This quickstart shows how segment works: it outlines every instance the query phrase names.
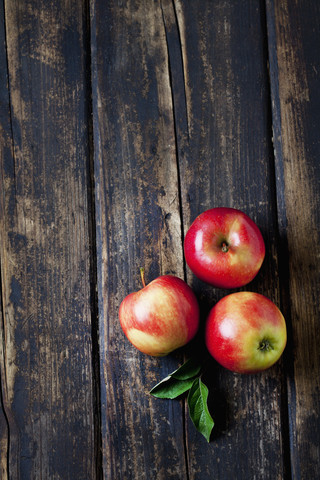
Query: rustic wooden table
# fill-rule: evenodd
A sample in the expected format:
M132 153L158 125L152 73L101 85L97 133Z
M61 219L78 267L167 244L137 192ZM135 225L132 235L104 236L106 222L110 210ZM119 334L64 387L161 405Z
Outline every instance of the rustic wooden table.
M320 471L319 279L320 167L320 3L316 0L222 0L5 0L0 3L0 217L1 251L0 368L1 375L0 428L1 479L214 480L317 479ZM210 444L196 431L190 420L185 398L170 401L155 399L148 393L151 387L191 355L191 346L160 359L141 354L126 340L118 321L118 305L127 294L140 288L139 267L145 266L147 281L167 272L185 279L193 288L201 305L202 323L209 309L228 291L215 289L196 279L183 261L183 237L196 215L213 206L231 206L245 211L258 223L266 242L266 259L256 279L244 288L265 294L282 309L288 324L288 344L282 359L265 373L247 376L231 373L212 361L205 380L210 390L209 407L215 422Z

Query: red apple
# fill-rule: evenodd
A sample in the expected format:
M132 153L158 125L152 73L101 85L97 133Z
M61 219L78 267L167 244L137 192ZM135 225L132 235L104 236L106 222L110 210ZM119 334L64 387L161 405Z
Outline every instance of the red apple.
M184 243L184 250L186 262L195 275L202 280L216 287L225 288L236 288L247 284L255 277L261 266L265 255L265 247L262 235L256 224L244 213L237 209L220 207L208 210L199 215L194 221L187 232Z
M131 343L142 352L154 356L163 356L184 345L194 337L199 327L199 308L197 300L191 288L180 278L170 275L160 276L145 286L143 269L141 269L142 282L144 286L140 291L129 294L122 302L119 311L119 318L123 331Z
M209 353L224 367L238 373L254 373L268 368L276 362L282 354L287 342L286 324L283 315L273 302L261 294L250 292L237 292L223 297L211 310L206 323L205 340Z

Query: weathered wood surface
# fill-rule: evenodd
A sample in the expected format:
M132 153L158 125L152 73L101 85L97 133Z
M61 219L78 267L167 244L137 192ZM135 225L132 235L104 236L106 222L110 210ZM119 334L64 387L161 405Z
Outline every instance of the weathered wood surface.
M289 348L292 355L290 359L293 363L287 370L289 418L290 424L292 478L315 478L319 477L320 435L319 395L320 391L320 335L319 312L320 274L319 238L320 212L320 140L319 136L320 116L320 57L316 50L320 40L320 9L318 3L299 1L294 5L288 1L268 1L270 67L273 105L275 158L277 176L278 208L280 243L283 253L283 270L280 277L283 283L286 314L290 319L291 335Z
M147 282L162 273L170 273L183 277L182 233L181 226L175 136L166 39L160 3L155 3L151 9L142 2L126 2L122 5L112 2L96 2L91 13L94 137L96 196L98 284L100 329L103 463L105 478L176 478L186 477L183 405L178 402L155 402L148 392L153 384L176 368L175 356L164 361L145 356L129 346L118 321L118 311L121 300L132 290L141 289L139 266L145 266Z
M1 5L1 139L0 170L1 212L0 223L1 245L1 397L2 401L1 464L2 478L23 479L82 479L95 478L97 449L95 438L95 402L93 384L90 251L89 134L90 103L87 14L85 2L17 2L8 1Z
M319 111L319 4L315 1L257 1L109 0L40 2L3 0L0 6L0 227L1 242L0 407L0 479L191 479L316 479L320 468L319 307ZM125 295L140 288L139 267L145 266L147 282L164 273L176 274L191 284L201 304L202 323L212 305L228 292L212 288L197 280L183 262L183 237L194 218L205 209L221 205L241 208L260 225L267 247L266 259L258 276L246 289L263 293L281 307L288 321L289 342L282 361L261 375L240 376L224 370L212 360L203 378L210 388L209 406L216 424L209 445L193 427L184 400L164 401L149 396L149 389L197 349L197 342L160 360L141 354L125 340L118 321L118 308Z
M182 1L178 10L178 22L183 35L183 52L185 59L185 82L188 92L188 141L184 142L182 134L181 148L186 152L180 159L182 209L185 233L192 220L203 210L217 206L228 206L241 209L253 218L261 228L267 247L266 257L263 267L254 282L244 288L265 294L279 305L278 261L274 171L272 162L273 156L270 134L270 120L266 40L266 32L262 27L265 20L263 8L256 3L240 2L204 2L200 13L195 7L187 7ZM188 419L188 455L190 479L234 478L241 479L254 478L282 478L287 475L286 438L283 434L285 419L282 415L282 406L285 401L282 385L284 377L281 363L261 375L242 376L223 371L213 363L204 378L211 391L212 410L216 423L211 444L201 441ZM214 289L197 281L188 269L188 282L192 284L204 307L204 317L217 300L230 292ZM208 23L214 24L214 29L207 28ZM258 437L263 438L262 442L257 441Z

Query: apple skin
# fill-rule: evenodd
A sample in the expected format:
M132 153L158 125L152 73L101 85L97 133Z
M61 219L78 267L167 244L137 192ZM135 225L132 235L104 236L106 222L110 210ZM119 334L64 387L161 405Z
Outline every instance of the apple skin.
M232 371L240 373L256 373L270 367L280 358L286 345L287 339L287 333L285 320L279 309L271 300L260 294L252 292L236 292L224 297L212 308L207 319L205 330L205 343L210 354L223 366Z
M119 311L119 317L121 326L128 339L137 349L146 354L154 356L164 356L189 342L195 335L199 326L199 307L195 295L189 286L180 278L170 275L165 275L157 278L137 292L131 293L122 301Z
M194 274L203 281L220 288L237 288L248 284L257 274L263 262L265 255L265 244L261 233L254 221L244 213L236 209L223 207L219 207L205 211L196 218L187 232L184 242L184 251L186 262Z

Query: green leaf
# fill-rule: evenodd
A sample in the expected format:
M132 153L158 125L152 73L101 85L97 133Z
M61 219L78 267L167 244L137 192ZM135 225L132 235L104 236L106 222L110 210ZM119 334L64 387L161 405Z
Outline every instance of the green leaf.
M196 428L206 439L208 443L209 442L214 423L207 406L208 390L206 386L201 380L200 378L196 378L193 383L189 392L188 397L188 404L190 417Z
M193 378L199 374L201 369L201 364L196 360L192 358L188 360L185 363L175 371L169 375L177 379L183 380L187 380L188 379Z
M149 393L158 398L174 399L188 390L189 390L193 383L194 379L181 380L168 376L155 386L154 386Z
M156 385L149 393L158 398L162 398L173 399L177 397L185 392L190 389L193 383L194 379L199 373L201 369L201 365L197 361L193 359L189 359L180 367Z

